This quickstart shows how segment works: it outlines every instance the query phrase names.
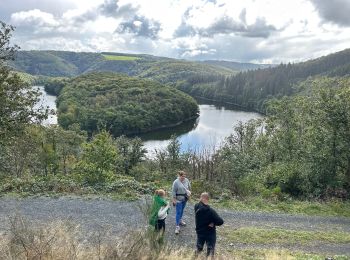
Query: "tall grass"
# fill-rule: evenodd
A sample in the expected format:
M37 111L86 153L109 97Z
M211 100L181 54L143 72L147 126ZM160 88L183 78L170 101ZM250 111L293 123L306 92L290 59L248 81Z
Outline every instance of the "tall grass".
M100 228L88 236L81 230L79 226L64 222L53 222L44 226L38 226L31 223L20 216L9 217L9 228L8 232L0 237L0 260L7 260L72 260L131 259L154 260L163 259L194 259L193 250L189 250L188 248L182 249L172 246L165 242L160 243L157 238L157 234L150 230L129 231L126 235L118 237L110 233L108 229Z

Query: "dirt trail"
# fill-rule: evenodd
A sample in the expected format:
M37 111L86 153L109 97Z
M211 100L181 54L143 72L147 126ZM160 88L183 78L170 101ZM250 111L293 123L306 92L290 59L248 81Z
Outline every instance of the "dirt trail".
M106 199L85 199L77 197L68 197L52 198L44 197L17 199L8 197L4 197L0 199L0 233L6 233L9 225L8 217L16 214L20 214L36 225L41 226L53 221L63 220L75 224L79 224L83 232L91 233L101 228L106 228L114 235L119 236L128 230L147 227L147 222L139 206L145 203L140 201L136 202L115 201ZM350 219L337 217L315 217L295 215L267 213L247 212L224 210L217 210L226 222L223 228L256 227L279 228L294 230L319 231L339 231L350 232ZM193 205L187 205L185 212L185 220L188 224L177 237L174 233L175 211L176 210L172 209L166 221L167 225L166 236L169 242L174 243L180 246L188 246L194 248L195 243L194 216ZM350 244L331 244L320 241L312 245L304 246L287 245L282 247L292 250L300 250L311 253L320 253L344 255L350 256ZM226 244L219 237L218 244L220 247L241 248L271 248L275 246L247 244ZM275 248L282 248L280 245Z

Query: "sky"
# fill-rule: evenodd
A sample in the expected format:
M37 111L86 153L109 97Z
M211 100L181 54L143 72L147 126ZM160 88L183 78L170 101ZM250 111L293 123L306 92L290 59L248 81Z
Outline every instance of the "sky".
M315 58L350 47L350 0L204 0L60 0L0 0L0 20L16 27L11 41L20 46L22 50L65 50L70 51L140 53L184 59L197 60L223 60L243 62L266 63L297 62Z

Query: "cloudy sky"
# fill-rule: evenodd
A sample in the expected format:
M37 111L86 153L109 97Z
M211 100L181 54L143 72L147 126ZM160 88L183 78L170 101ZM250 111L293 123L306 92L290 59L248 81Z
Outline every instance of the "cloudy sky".
M350 47L350 0L198 0L55 0L0 0L0 20L17 27L12 41L25 50L61 50L98 52L107 51L130 53L143 53L178 58L199 60L208 59L215 59L263 63L297 62L339 51Z

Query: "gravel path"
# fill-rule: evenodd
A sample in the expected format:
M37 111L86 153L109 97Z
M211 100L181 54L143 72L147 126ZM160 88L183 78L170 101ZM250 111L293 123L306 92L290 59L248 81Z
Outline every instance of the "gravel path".
M109 229L111 233L117 236L121 236L131 228L135 229L147 227L147 223L141 209L145 203L141 201L133 202L116 201L105 199L85 199L77 197L61 197L56 199L46 197L17 199L8 197L0 198L0 233L6 233L9 224L8 217L16 214L20 214L33 223L40 226L53 221L61 220L79 224L83 232L90 233L96 231L100 228L105 228ZM350 232L350 219L337 217L315 217L296 215L265 213L230 211L232 210L218 210L218 213L222 216L225 221L224 228L255 227L279 228L297 230L320 231L341 231ZM194 216L193 205L188 205L185 210L185 215L184 219L188 224L178 236L174 235L175 210L172 209L167 219L167 226L166 237L170 242L180 246L188 246L194 248L196 238L194 230ZM282 247L293 250L300 250L312 253L341 254L350 256L350 244L329 244L322 242L307 246L303 246L287 245ZM227 247L243 249L252 248L282 248L280 246L245 244L226 244L219 238L218 245L223 248Z

